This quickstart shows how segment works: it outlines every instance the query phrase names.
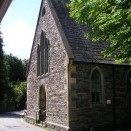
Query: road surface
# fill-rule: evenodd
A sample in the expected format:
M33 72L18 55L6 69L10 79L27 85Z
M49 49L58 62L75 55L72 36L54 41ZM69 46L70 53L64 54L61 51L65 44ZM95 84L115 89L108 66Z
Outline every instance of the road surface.
M22 113L23 112L20 111L16 112L9 112L4 114L0 114L0 131L43 131L45 130L39 127L37 127L33 125L29 124L25 122L24 121L21 117Z

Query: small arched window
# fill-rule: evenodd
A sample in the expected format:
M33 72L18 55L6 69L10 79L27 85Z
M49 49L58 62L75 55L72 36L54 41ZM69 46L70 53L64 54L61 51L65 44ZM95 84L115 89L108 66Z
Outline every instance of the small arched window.
M43 7L42 12L42 16L44 16L46 11L45 8L46 7Z
M91 89L92 103L94 104L98 104L102 103L102 80L101 75L98 69L96 69L92 72L91 81Z
M131 97L131 70L128 74L127 79L127 96L130 97Z
M37 72L38 76L41 75L46 74L48 71L49 67L47 66L49 66L48 62L49 64L49 60L48 56L49 58L48 52L49 54L49 41L46 37L44 32L42 32L40 40L40 44L37 54L38 56L37 57L38 61L37 59L37 64L38 68L37 66Z

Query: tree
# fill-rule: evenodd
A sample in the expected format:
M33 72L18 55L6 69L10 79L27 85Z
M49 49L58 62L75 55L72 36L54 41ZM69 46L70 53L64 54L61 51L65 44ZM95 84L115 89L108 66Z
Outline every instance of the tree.
M70 16L74 18L77 22L86 24L90 26L91 30L85 34L86 38L91 38L93 42L94 41L101 41L108 42L109 46L106 50L102 52L106 58L107 57L112 56L118 62L131 62L131 1L129 0L72 0L70 4L68 4L68 6L70 10Z
M1 36L1 31L0 34L0 101L3 101L4 99L5 92L8 85L7 82L8 84L5 70L4 58L3 45L3 40Z
M22 60L16 57L11 54L9 55L5 54L4 56L6 72L7 72L8 84L9 85L7 91L6 89L6 94L7 98L6 96L7 103L10 103L11 106L15 106L16 109L21 109L25 108L26 98L26 73L27 63L28 65L27 60Z
M9 55L5 55L6 68L8 73L9 81L13 82L24 81L26 80L26 74L25 70L26 70L25 60L23 61L20 59L16 57L11 54Z
M12 107L13 109L15 104L17 108L15 109L21 109L25 108L26 100L26 71L28 63L28 61L26 60L22 60L16 57L11 54L10 55L6 55L3 50L3 40L1 36L1 31L0 34L0 101L4 101L6 105L6 110L10 110Z
M15 104L17 109L20 108L18 109L22 109L26 107L25 103L26 105L26 82L18 82L15 86L14 84L13 93L13 101Z

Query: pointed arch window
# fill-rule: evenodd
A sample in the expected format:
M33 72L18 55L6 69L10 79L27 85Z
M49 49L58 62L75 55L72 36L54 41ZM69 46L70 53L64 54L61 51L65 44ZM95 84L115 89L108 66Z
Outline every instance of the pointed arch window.
M46 37L44 32L42 32L40 42L40 44L37 51L37 73L38 77L40 75L46 74L48 72L49 66L48 68L49 64L49 57L48 59L49 55L49 41Z
M127 79L127 96L130 97L131 97L131 70L128 74Z
M46 11L45 8L46 7L43 7L42 12L42 16L44 16Z
M40 46L38 44L37 53L37 76L41 75L40 74Z
M98 69L95 69L92 74L91 79L91 89L92 103L94 104L98 104L102 103L102 80L101 75Z

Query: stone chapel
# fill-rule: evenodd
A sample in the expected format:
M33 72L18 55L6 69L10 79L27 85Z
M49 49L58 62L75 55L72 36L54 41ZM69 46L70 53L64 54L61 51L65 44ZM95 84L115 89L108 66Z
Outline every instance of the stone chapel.
M123 129L125 128L130 128L131 124L131 66L128 64L118 64L111 58L104 58L101 53L107 46L107 44L99 43L91 43L89 39L84 39L84 34L89 28L85 25L77 24L73 19L69 17L69 11L66 5L71 0L42 0L39 14L34 38L30 56L28 73L27 80L27 109L26 120L33 123L45 121L49 130L58 131L87 131L96 130L100 129L100 131L109 129L111 131L115 128Z

